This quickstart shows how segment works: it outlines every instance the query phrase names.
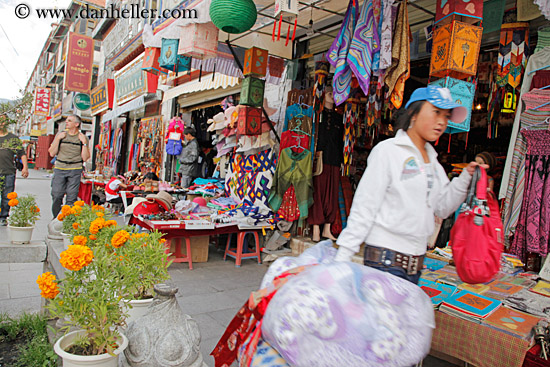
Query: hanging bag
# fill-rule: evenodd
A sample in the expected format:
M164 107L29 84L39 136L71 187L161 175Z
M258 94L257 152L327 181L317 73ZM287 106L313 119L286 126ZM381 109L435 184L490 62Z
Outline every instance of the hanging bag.
M449 244L452 248L453 256L458 274L462 281L472 284L484 283L490 281L499 270L500 266L501 254L503 250L503 226L500 217L498 204L492 193L487 191L488 179L484 168L478 166L472 178L466 200L461 206L460 213L451 231Z

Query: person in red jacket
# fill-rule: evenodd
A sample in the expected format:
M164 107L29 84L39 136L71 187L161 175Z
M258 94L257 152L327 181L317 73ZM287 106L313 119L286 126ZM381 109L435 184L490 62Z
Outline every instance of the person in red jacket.
M114 204L119 204L123 203L120 193L121 189L127 189L128 187L125 176L119 175L111 178L109 182L105 185L106 202ZM130 198L127 197L127 206L129 203Z

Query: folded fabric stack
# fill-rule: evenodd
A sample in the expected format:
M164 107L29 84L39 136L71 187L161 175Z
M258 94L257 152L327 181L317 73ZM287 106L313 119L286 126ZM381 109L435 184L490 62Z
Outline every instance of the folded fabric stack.
M520 311L514 310L505 306L501 306L493 313L483 320L483 324L511 335L516 336L522 339L529 340L533 339L533 327L538 323L541 318Z
M549 301L548 297L538 294L527 289L522 289L522 290L507 298L503 302L505 305L524 312L543 317L548 318L550 317L550 312Z
M198 178L193 181L193 185L189 187L189 194L196 194L201 195L205 197L210 197L219 196L223 195L224 191L224 181L217 179L208 179Z
M460 291L445 300L444 300L439 309L441 312L465 319L472 322L479 323L486 318L499 307L502 305L501 301L465 290Z
M435 310L441 305L441 303L445 300L454 294L458 289L457 287L420 278L418 284L418 286L427 294L431 301Z

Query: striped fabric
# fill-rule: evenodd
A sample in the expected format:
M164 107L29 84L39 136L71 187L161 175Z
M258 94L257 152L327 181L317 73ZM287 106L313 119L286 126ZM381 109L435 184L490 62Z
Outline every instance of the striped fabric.
M521 367L526 353L530 345L529 341L524 340L520 338L492 328L488 326L475 323L456 317L436 311L435 314L436 326L432 338L432 350L446 354L462 360L473 366L482 367L494 367L498 366L515 367Z
M358 2L354 1L350 1L348 7L341 29L327 53L327 59L331 65L335 67L335 74L333 78L333 94L335 103L337 106L341 104L348 98L351 87L352 71L348 64L347 59L351 41L357 20L358 6Z
M503 220L505 239L506 243L509 243L509 237L515 230L518 221L523 199L525 179L525 157L527 146L525 138L519 133L515 143L513 154L508 185L503 205ZM542 111L526 111L521 114L520 125L520 129L525 128L540 130L548 130L548 123L544 123L550 113Z
M341 223L342 229L343 230L347 225L347 217L346 204L342 187L340 184L339 189L339 193L338 198L342 225Z
M375 26L372 0L365 0L362 7L353 36L347 58L349 66L358 80L359 84L365 95L368 95L370 82L372 61L373 52L379 50L379 38L377 30Z

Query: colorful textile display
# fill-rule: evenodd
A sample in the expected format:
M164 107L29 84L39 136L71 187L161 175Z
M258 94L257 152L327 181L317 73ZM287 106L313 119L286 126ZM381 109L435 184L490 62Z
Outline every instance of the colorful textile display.
M337 106L343 103L349 96L351 85L352 71L348 64L347 59L353 33L356 25L358 13L358 2L354 0L350 0L344 20L339 32L327 53L327 60L336 68L333 80L333 89L334 101Z
M321 113L323 110L324 106L325 86L326 88L327 77L329 73L330 65L327 61L316 61L315 64L315 76L313 93L314 95L314 106L313 104L314 119L313 123L317 125L319 121Z
M527 150L525 158L525 176L523 202L510 252L519 256L521 260L526 261L527 252L533 252L545 257L549 251L550 219L550 177L548 166L550 155L550 130L527 130L523 129L521 133L527 141Z
M521 80L527 61L527 54L529 51L528 44L529 36L529 23L508 23L502 25L500 36L498 63L497 83L501 86L509 84L515 89L521 84Z
M163 38L162 41L161 53L159 59L159 64L161 68L164 68L177 73L191 70L191 58L183 55L178 55L179 39L167 39Z
M394 0L382 0L383 11L381 27L380 48L380 58L379 69L386 69L390 67L392 62L392 32L393 24L392 9Z
M253 205L260 207L267 208L267 200L272 183L276 165L276 159L271 149L249 156L236 155L230 160L229 169L226 174L225 183L225 191L227 196L231 197L240 204L246 199Z
M403 97L405 81L410 77L410 53L409 30L409 26L407 4L407 0L404 0L399 6L399 10L397 18L392 46L392 64L387 70L384 80L389 92L391 101L396 108L400 108L403 102Z
M464 106L468 111L466 119L461 123L457 123L449 121L445 133L453 133L466 132L470 130L470 125L472 109L475 93L475 84L460 80L448 77L434 81L429 84L449 89L452 97L455 102Z
M359 99L349 98L346 102L344 116L344 162L343 160L344 168L344 174L347 175L349 174L349 168L352 163L352 155L355 143L356 135L356 127L358 122L359 114Z
M357 79L359 84L365 95L367 95L369 90L370 80L372 68L372 61L373 53L379 49L379 38L377 30L375 26L372 0L365 0L361 9L353 35L347 59L348 64Z
M422 290L414 284L385 272L350 262L335 262L311 267L289 280L272 298L263 317L261 328L263 338L276 348L290 365L302 367L316 366L321 367L348 366L409 366L418 363L429 353L432 331L435 327L434 314L430 300Z

